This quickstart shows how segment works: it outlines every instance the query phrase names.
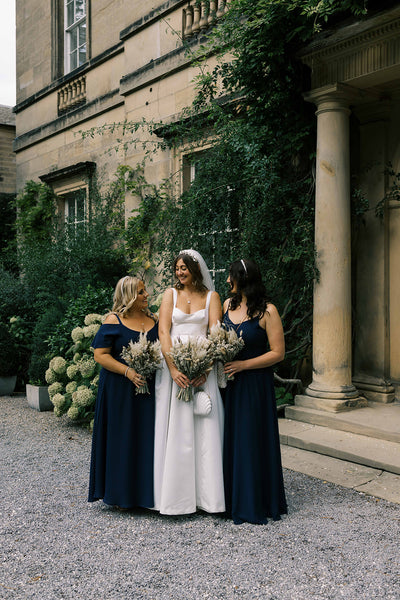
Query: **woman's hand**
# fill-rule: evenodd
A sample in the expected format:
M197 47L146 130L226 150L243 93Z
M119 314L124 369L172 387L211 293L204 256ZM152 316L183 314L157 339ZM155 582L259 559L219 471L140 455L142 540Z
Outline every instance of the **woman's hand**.
M246 369L245 362L246 361L231 361L233 362L229 362L225 363L224 368L224 373L228 375L229 376L234 376L235 374L240 372Z
M173 366L171 366L170 369L170 373L173 380L180 388L188 388L191 383L187 376L186 376Z
M204 385L207 380L207 373L206 375L205 373L194 379L190 382L193 387L199 387L203 385Z
M145 384L145 378L136 372L133 368L129 368L127 371L126 376L135 386L137 389Z

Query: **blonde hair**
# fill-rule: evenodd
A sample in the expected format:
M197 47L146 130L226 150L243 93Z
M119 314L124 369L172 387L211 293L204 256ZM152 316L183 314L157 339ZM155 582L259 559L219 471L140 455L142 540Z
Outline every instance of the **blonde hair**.
M126 276L121 278L116 285L114 292L113 301L112 313L123 315L129 311L137 298L138 290L138 284L143 281L136 277Z

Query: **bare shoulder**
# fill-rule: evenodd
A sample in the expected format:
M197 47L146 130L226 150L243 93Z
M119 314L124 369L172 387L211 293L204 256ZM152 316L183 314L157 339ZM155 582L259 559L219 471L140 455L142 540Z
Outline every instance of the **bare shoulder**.
M226 313L229 307L229 305L230 299L229 298L225 299L225 300L223 304L223 312Z
M272 318L276 318L276 317L280 318L278 310L274 304L270 303L268 303L266 307L266 311L265 315L268 317Z
M219 294L215 291L212 291L211 294L211 300L215 302L221 302Z
M109 313L103 322L103 324L118 324L119 322L116 314L114 313Z
M172 302L173 300L173 288L169 288L164 291L162 299L162 304L168 304Z

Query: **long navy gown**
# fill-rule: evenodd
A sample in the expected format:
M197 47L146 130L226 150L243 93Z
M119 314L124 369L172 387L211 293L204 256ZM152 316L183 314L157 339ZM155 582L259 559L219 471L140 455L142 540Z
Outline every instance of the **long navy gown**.
M100 373L98 393L96 401L93 432L88 502L92 502L101 499L107 504L127 508L141 507L150 508L154 507L153 476L155 405L155 376L147 378L150 394L136 394L134 385L128 378L102 368ZM116 324L103 324L98 331L92 344L93 348L111 348L113 357L121 363L126 364L120 355L123 347L131 340L138 341L139 333L120 323ZM146 335L151 342L158 338L158 324L153 327Z
M276 406L272 367L259 369L245 370L235 374L234 379L228 382L225 392L224 465L225 498L228 516L237 524L248 522L256 524L266 524L269 518L279 520L281 514L286 514L287 510L283 480ZM238 333L242 332L245 346L233 360L243 360L253 358L268 351L268 340L266 332L259 324L257 317L240 324ZM233 323L226 312L224 316L224 325L229 328L238 329L237 324Z

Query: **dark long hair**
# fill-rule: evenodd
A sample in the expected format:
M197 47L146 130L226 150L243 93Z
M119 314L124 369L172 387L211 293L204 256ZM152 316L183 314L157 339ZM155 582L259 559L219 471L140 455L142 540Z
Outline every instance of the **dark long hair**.
M176 279L176 274L175 276L177 262L182 259L192 276L193 280L193 284L196 289L201 293L207 292L207 288L204 284L199 264L193 257L188 254L181 253L174 259L173 270L174 276ZM174 287L179 290L183 289L183 287L179 281L180 280L176 280Z
M237 291L232 293L229 303L229 309L234 310L239 306L242 300L242 296L245 296L247 300L247 314L250 319L256 317L260 318L265 314L268 302L266 289L262 281L261 273L258 264L252 260L237 260L230 265L229 274L231 281L236 283Z

